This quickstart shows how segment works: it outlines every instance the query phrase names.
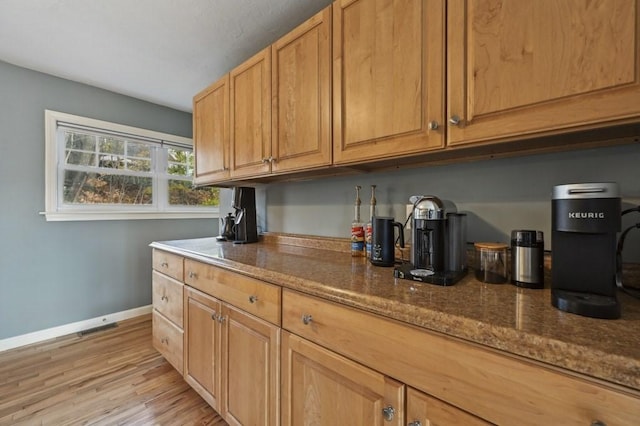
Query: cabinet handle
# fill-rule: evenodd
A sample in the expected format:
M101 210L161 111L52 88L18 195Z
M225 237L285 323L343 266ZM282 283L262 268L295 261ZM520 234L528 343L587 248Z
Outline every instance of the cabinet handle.
M459 116L455 115L454 115L449 118L449 123L454 126L460 126L462 123L462 121Z
M406 426L422 426L422 425L421 421L417 420L411 422Z
M593 422L592 420L591 426L606 426L606 423L599 420L594 420Z
M191 271L190 270L188 274L189 278L193 278L197 277L197 274L195 272Z
M220 315L219 317L218 315L218 319L217 317L219 323L223 324L225 322L226 318L222 315Z
M382 409L384 419L387 421L391 421L394 419L395 413L395 408L394 410L393 406L390 405Z
M218 318L218 317L215 311L213 311L211 315L212 320L216 321Z
M169 341L168 338L162 338L161 341L161 343L166 344L168 345Z
M308 325L312 322L312 315L308 314L303 314L302 316L302 320L303 324Z
M161 265L161 267L167 268L168 267L168 263L166 262L162 262Z
M162 301L164 301L168 302L169 298L167 296L163 295L161 298Z
M258 301L258 297L254 295L251 295L249 298L249 302L253 304L257 302Z
M437 130L439 127L439 123L436 121L430 121L428 124L428 129L431 130Z

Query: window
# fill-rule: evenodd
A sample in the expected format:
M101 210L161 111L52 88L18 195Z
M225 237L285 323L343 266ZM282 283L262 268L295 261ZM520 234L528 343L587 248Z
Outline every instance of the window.
M192 183L194 160L191 140L182 137L46 110L45 114L46 130L46 220L99 220L218 217L219 189L209 187L195 188Z

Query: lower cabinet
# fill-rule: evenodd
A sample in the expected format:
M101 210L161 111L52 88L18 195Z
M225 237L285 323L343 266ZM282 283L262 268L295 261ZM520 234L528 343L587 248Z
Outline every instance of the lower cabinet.
M236 308L209 295L187 286L185 293L185 380L231 425L279 425L279 415L278 399L279 392L279 363L280 329L276 326Z
M373 370L363 366L293 334L283 331L282 354L282 426L311 425L395 425L399 426L404 424L404 385Z
M501 352L325 300L285 289L283 293L282 329L301 337L283 337L283 419L286 425L311 424L321 418L320 424L326 424L323 417L337 408L326 405L326 393L337 393L337 382L349 389L358 389L372 401L380 399L376 405L365 409L353 402L348 403L354 412L379 411L392 402L380 398L381 392L371 390L365 374L359 376L351 372L361 369L379 377L391 377L421 392L408 392L406 423L434 425L443 424L507 424L527 425L550 424L575 425L591 424L632 425L640 418L640 405L638 397L616 387L609 386ZM331 379L320 378L319 371L332 371L336 386L326 388ZM323 357L308 355L322 353ZM290 416L308 416L302 419Z
M410 387L408 387L406 398L406 424L409 426L439 426L454 425L477 426L485 426L491 424L462 410Z
M221 332L219 322L221 315L221 302L214 298L186 286L184 295L185 319L185 343L184 347L185 359L184 378L216 411L220 412L221 375Z
M511 424L526 425L548 424L577 425L587 424L632 425L640 418L639 394L524 359L320 298L280 287L221 268L185 258L182 274L182 257L154 252L153 295L153 345L183 374L186 381L231 425L297 426L302 425L331 425L418 426Z

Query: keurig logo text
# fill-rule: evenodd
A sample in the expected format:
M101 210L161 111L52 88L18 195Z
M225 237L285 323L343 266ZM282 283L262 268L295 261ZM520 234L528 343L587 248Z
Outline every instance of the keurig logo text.
M603 219L606 217L605 216L604 212L569 212L567 216L571 219Z

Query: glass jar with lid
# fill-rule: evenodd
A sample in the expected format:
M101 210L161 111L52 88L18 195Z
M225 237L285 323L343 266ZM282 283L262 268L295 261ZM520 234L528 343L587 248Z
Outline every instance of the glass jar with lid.
M475 248L475 275L476 279L482 282L495 284L506 283L508 279L507 244L488 242L478 242L474 244Z

